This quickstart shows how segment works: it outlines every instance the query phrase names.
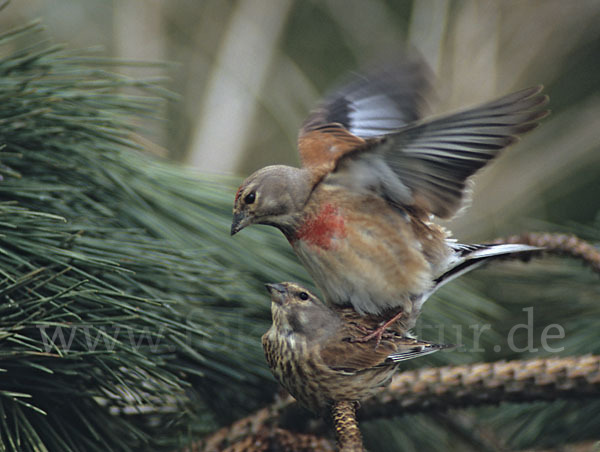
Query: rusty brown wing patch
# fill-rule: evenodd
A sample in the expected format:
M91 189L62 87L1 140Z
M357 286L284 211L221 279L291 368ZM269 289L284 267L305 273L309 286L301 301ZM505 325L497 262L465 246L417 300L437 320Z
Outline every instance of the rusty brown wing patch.
M329 173L334 167L337 161L344 155L364 146L367 141L350 133L339 124L328 124L314 129L303 130L298 140L298 145L302 166L310 168L325 167Z

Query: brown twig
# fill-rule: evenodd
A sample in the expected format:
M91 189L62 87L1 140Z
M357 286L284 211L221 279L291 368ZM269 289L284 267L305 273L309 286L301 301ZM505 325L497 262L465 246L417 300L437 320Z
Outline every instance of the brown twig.
M231 425L220 429L201 441L194 443L181 451L184 452L265 452L275 450L286 452L309 452L313 451L334 452L335 448L333 442L328 439L321 438L312 433L306 433L292 432L276 425L282 413L293 401L292 397L259 410L251 415L235 422Z
M425 369L403 372L394 377L389 387L375 399L365 402L361 418L373 418L397 416L410 412L421 412L431 410L441 410L486 404L494 404L507 401L516 402L525 402L541 400L553 400L561 398L587 398L600 396L600 356L587 355L580 357L555 358L493 362Z
M394 377L390 385L371 400L365 402L358 414L361 420L391 417L411 413L497 403L508 401L521 403L539 400L555 400L561 398L583 398L600 397L600 356L588 355L579 357L520 360L506 362L484 363L415 370L400 373ZM315 435L316 427L300 417L294 421L295 427L300 433L283 429L277 425L284 412L289 409L293 399L289 399L263 409L211 435L186 451L191 452L238 451L258 451L271 450L266 447L276 445L283 451L321 450L326 451L334 450L332 442ZM285 447L280 446L285 437Z
M341 452L364 452L364 448L361 434L356 417L357 402L343 401L334 404L332 408L332 417L334 424L336 434L338 449Z
M568 256L582 260L586 264L591 267L593 271L600 274L600 250L590 244L575 236L570 234L540 233L522 233L524 234L500 238L494 241L494 243L521 243L545 248L544 252L564 256ZM516 254L515 257L520 257Z

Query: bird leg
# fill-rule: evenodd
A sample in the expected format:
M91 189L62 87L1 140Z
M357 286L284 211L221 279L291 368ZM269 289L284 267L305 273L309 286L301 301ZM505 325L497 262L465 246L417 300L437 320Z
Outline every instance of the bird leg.
M373 339L376 339L376 344L375 349L380 344L383 335L386 329L388 328L400 318L404 314L404 310L402 309L394 315L388 320L384 323L371 332L360 338L354 338L352 342L358 342L362 343L367 342Z
M362 333L366 335L372 332L374 330L368 327L357 322L351 322L352 325ZM354 340L351 341L354 342Z

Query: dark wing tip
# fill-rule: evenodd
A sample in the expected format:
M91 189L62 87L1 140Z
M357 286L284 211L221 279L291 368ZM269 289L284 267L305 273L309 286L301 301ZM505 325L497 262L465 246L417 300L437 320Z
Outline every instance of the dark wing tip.
M300 131L300 136L328 123L338 123L352 133L364 139L386 134L405 126L421 117L426 98L431 89L431 71L423 57L416 50L407 49L374 61L364 67L364 71L351 73L343 78L334 89L330 90L305 120Z
M539 126L539 122L531 122L523 124L514 127L513 132L514 134L516 134L511 137L514 138L514 142L510 144L512 144L519 141L519 139L518 135L522 135L527 133L535 129Z
M531 90L531 96L533 96L542 92L544 88L544 85L542 84L537 84L539 85L535 85L529 88L526 88L525 91L529 90L530 92Z
M545 109L543 110L537 111L535 117L531 120L537 121L541 120L545 118L551 114L551 110L549 109ZM547 100L549 100L549 96L545 96ZM544 103L544 104L545 105L547 102Z
M544 89L544 85L540 84L529 87L522 89L513 93L513 94L508 96L513 96L518 99L525 99L537 97L543 100L546 97L546 103L548 99L547 95L538 96Z
M383 156L387 164L396 174L401 182L410 189L415 204L440 218L449 218L459 210L465 197L465 181L499 154L505 148L518 142L522 135L533 130L539 125L539 121L549 115L549 110L543 107L549 102L549 96L542 94L543 86L539 85L514 92L478 106L420 123L404 129L389 137L391 144L386 149Z

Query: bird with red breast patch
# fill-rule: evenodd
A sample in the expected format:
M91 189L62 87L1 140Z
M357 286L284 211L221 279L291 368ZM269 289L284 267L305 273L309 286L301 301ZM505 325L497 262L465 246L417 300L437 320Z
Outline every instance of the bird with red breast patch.
M329 303L352 306L359 314L379 315L382 319L381 329L365 336L364 340L380 339L384 330L400 316L408 318L407 327L414 325L423 303L432 292L448 281L495 257L540 249L524 245L462 245L451 239L447 231L432 221L436 217L444 220L453 217L464 204L470 177L526 132L531 131L548 112L544 107L548 100L540 86L524 89L472 108L441 116L422 119L420 112L429 87L429 71L421 59L406 54L399 64L368 73L333 91L308 117L300 130L298 144L302 168L274 165L260 169L246 179L235 195L231 235L252 224L271 225L281 230Z

